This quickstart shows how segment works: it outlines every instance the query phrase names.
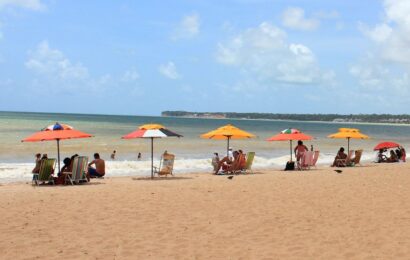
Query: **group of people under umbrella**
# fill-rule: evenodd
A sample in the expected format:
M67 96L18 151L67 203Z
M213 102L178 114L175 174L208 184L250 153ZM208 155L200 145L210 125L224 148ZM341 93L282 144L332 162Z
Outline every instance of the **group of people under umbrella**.
M28 137L22 140L22 142L55 141L57 142L57 152L58 172L60 172L60 141L63 140L81 138L90 138L92 135L75 129L70 126L65 124L55 123L54 125L50 125ZM122 137L124 139L145 138L151 140L151 178L154 178L154 139L158 138L173 137L182 137L182 135L176 133L159 124L146 124L141 126L136 130ZM230 141L233 139L244 139L257 137L254 135L230 124L229 124L211 131L202 135L201 138L221 140L227 140L227 156L229 156ZM267 141L289 141L290 145L290 162L292 162L292 142L296 141L300 142L306 140L313 140L312 136L303 133L296 129L290 128L284 130L277 134L267 139ZM350 139L367 139L370 137L361 133L359 129L351 128L340 128L338 133L329 135L328 138L340 138L347 139L348 152L350 148ZM383 151L390 148L401 147L399 144L391 142L384 142L376 146L375 150Z

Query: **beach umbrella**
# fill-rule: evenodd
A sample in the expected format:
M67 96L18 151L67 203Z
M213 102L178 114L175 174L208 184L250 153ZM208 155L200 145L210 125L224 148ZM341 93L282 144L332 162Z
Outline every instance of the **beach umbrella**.
M153 146L154 138L178 137L182 137L182 136L167 129L162 125L158 124L147 124L140 126L137 130L126 135L121 138L124 139L144 138L148 138L151 139L151 177L153 180L153 172L154 174L153 167L154 169L153 162L153 154L154 150Z
M349 153L350 145L350 139L367 139L370 137L366 135L361 133L359 129L353 128L339 128L339 132L332 134L327 137L332 138L337 138L342 139L346 138L348 141L348 150L347 150Z
M272 138L267 139L267 141L290 141L290 161L292 161L292 141L295 140L309 140L313 139L313 137L305 134L300 131L297 129L291 128L289 128L282 131L278 134L271 137Z
M243 139L252 138L256 136L252 134L238 128L230 124L225 125L202 135L199 137L207 139L223 140L227 140L227 155L228 155L230 139Z
M394 148L401 147L401 145L397 143L393 142L382 142L380 143L374 147L374 151L377 151L381 149L389 149Z
M60 140L92 137L92 135L79 131L68 125L64 124L61 124L57 123L48 126L26 138L21 141L23 142L27 142L50 141L57 141L58 165L58 171L60 174Z

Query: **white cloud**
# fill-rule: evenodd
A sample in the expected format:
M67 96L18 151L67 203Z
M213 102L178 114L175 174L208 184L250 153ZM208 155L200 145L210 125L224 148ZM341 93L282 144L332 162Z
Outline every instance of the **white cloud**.
M256 27L248 29L234 37L224 44L219 43L216 58L218 62L230 66L236 67L246 74L250 74L259 81L276 81L293 84L304 84L323 83L324 80L334 80L334 72L322 72L318 64L314 53L306 46L302 44L288 43L286 38L287 36L285 32L272 24L265 22Z
M139 79L140 75L139 74L135 68L132 68L124 72L123 76L122 76L121 80L125 82L133 82Z
M198 35L200 31L200 18L198 14L192 14L184 17L183 18L178 25L174 32L172 37L174 40L192 38Z
M393 93L392 90L399 95L409 93L410 55L410 18L410 2L406 0L383 0L385 15L383 20L372 27L359 22L359 30L373 42L373 47L368 55L362 58L361 61L350 67L350 73L359 80L361 87L367 87L371 86L380 90L382 89L388 93Z
M11 7L17 7L34 10L39 11L44 10L46 9L46 5L41 2L43 1L37 0L0 0L0 9L10 6Z
M73 64L60 50L50 48L47 41L42 41L37 47L34 51L30 51L28 60L25 64L26 68L32 71L38 75L50 78L69 80L84 79L88 77L88 69L80 63Z
M159 72L164 76L170 79L176 80L174 79L179 79L181 76L177 71L175 64L171 61L166 64L163 64L159 66Z
M320 23L320 20L314 17L310 18L305 17L305 13L304 9L296 7L289 7L283 12L282 17L282 24L286 27L293 29L300 30L313 30L319 27Z

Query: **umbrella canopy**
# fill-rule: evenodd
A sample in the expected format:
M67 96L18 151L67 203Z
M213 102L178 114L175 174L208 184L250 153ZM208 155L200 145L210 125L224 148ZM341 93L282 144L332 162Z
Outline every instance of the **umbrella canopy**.
M393 142L382 142L380 143L374 147L374 151L377 151L381 149L387 149L400 147L401 145L397 143Z
M128 134L122 137L124 139L145 138L155 138L174 137L181 137L181 135L175 133L169 130L165 129L165 127L161 125L157 124L148 124L140 126L136 131L135 131Z
M289 128L282 131L278 134L271 137L272 138L267 139L267 141L290 141L290 159L292 162L292 141L295 140L309 140L313 139L313 137L305 134L300 131L297 129L291 128Z
M23 142L27 142L50 141L57 141L58 163L58 169L60 173L60 153L59 144L60 140L92 137L92 135L76 130L72 127L65 124L61 124L57 123L48 126L26 138L21 141Z
M153 150L154 152L153 146L153 142L154 138L178 137L182 137L182 136L167 129L162 125L158 124L147 124L140 126L137 130L126 135L121 138L124 139L145 138L150 138L151 140L151 177L153 180Z
M207 133L201 135L200 137L206 139L227 140L227 155L228 153L229 147L229 143L230 139L243 139L252 138L256 136L252 134L236 127L230 124L226 125L218 128Z
M348 141L348 152L350 148L350 139L367 139L370 137L366 135L361 133L359 129L353 128L339 128L339 132L332 134L327 137L332 138L346 138Z

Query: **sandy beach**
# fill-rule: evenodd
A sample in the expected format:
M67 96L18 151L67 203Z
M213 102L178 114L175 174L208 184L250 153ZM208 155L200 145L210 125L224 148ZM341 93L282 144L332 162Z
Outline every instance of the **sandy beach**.
M0 213L2 221L0 233L0 251L3 259L235 259L408 259L410 252L410 164L369 164L362 167L346 168L339 174L327 167L301 172L263 171L250 175L239 175L230 180L225 176L213 176L209 174L186 174L154 181L129 177L107 178L103 180L94 180L89 185L54 187L50 186L34 187L26 183L4 184L0 187Z

